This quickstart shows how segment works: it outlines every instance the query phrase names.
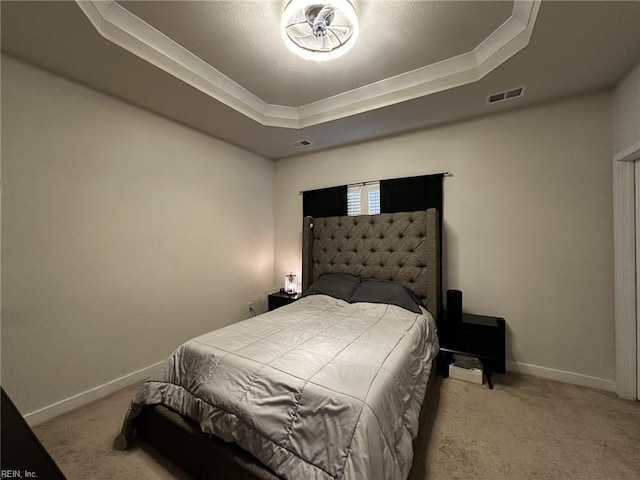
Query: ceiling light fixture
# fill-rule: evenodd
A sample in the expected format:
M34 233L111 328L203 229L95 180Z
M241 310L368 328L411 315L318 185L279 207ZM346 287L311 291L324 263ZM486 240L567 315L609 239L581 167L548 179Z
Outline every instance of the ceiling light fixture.
M291 0L284 9L281 21L281 33L284 41L289 50L305 59L320 61L338 58L347 52L353 45L358 35L358 21L355 9L350 0L328 0L330 3L322 3L322 0Z

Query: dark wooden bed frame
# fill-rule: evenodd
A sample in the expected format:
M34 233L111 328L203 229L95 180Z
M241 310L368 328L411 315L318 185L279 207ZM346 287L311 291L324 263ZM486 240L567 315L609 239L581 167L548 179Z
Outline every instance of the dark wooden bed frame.
M320 274L327 272L339 272L352 273L367 278L391 280L404 285L414 291L437 322L442 303L440 270L439 221L437 210L383 214L374 216L305 218L303 224L303 293ZM235 443L229 443L203 433L196 422L180 415L161 405L145 406L137 420L136 429L140 437L194 478L215 480L282 480L278 476ZM433 364L429 384L433 383L436 368ZM427 397L433 388L428 388Z

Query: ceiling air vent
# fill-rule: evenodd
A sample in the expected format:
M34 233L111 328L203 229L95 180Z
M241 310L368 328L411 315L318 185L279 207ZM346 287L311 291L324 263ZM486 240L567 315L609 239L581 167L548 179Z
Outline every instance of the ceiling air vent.
M308 147L314 145L313 142L306 140L301 140L295 142L289 143L290 146L294 148L303 148Z
M487 104L491 104L513 99L517 98L523 95L526 86L520 87L501 92L489 95L487 98Z

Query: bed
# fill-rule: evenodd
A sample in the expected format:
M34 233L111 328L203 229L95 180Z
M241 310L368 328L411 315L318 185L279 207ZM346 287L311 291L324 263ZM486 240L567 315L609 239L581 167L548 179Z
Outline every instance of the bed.
M239 479L405 479L411 467L413 438L417 435L418 417L439 347L435 327L441 302L438 212L434 210L351 217L304 218L303 227L303 298L279 309L201 336L180 345L156 375L148 380L130 405L117 445L126 449L135 432L196 478Z

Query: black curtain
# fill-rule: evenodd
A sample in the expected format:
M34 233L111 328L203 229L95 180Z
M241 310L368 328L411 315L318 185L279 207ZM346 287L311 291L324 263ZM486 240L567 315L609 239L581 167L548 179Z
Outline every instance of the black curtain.
M430 208L437 208L442 222L443 214L442 209L443 205L442 182L443 174L430 175L383 180L380 181L380 191L381 213L407 212L411 211L426 210Z
M333 216L342 216L347 215L347 185L328 188L317 190L303 192L303 216L310 216L315 218Z
M437 208L442 222L443 214L443 195L442 182L443 174L428 175L384 180L380 180L380 191L381 213L389 213L425 210L432 208ZM347 214L347 185L303 192L303 215L315 217L340 216Z

